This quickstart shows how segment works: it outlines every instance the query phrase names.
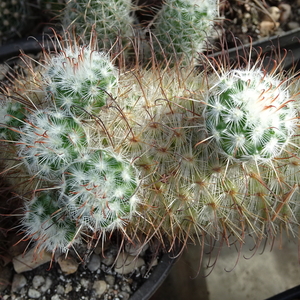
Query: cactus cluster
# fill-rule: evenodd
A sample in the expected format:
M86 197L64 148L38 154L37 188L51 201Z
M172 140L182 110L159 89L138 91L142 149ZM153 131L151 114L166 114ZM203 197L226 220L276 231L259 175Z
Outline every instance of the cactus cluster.
M299 188L299 128L298 123L299 99L292 76L286 79L283 73L267 73L256 65L233 69L220 66L219 71L212 68L198 73L192 65L178 59L182 55L194 55L203 40L203 36L191 38L210 26L208 21L215 15L215 0L198 6L195 1L168 0L156 15L153 29L159 43L169 55L179 56L170 65L153 64L148 68L116 69L109 55L98 51L95 45L81 46L74 42L57 44L57 53L46 54L37 71L31 69L26 78L16 81L13 92L7 88L0 112L1 119L0 130L1 139L10 156L4 174L19 171L31 184L19 194L26 200L22 222L26 237L36 241L38 249L66 251L85 237L120 229L128 239L140 238L146 242L153 237L159 238L164 246L173 247L178 240L184 244L191 238L207 235L215 240L242 241L247 233L260 241L263 237L275 237L284 227L296 236L300 218L298 198ZM104 48L106 41L113 43L117 35L115 29L127 31L127 27L117 18L117 24L108 26L112 14L115 21L118 10L128 26L130 19L130 2L116 1L109 6L107 1L78 2L71 0L66 8L78 15L70 23L82 19L91 23L82 30L103 30ZM107 13L107 18L96 18L96 10L100 7L102 13ZM93 23L94 18L108 23L103 24ZM169 40L163 37L163 32L168 32Z
M48 57L48 61L44 64L41 74L40 84L36 86L35 95L39 94L39 102L28 94L27 99L32 105L26 105L26 102L8 101L3 102L1 113L3 117L0 130L2 140L14 145L18 163L32 179L37 180L35 188L23 194L27 199L23 224L28 236L37 241L39 249L67 251L70 246L79 239L83 231L97 232L122 228L131 217L136 208L137 199L135 192L139 184L138 172L129 160L123 157L121 153L114 150L112 146L107 143L108 137L104 135L98 138L95 132L92 136L90 127L95 121L94 117L105 104L118 80L117 70L112 65L108 56L87 47L68 46L63 53ZM65 226L65 232L58 229ZM97 149L93 139L97 139Z
M95 30L99 40L99 49L110 49L114 43L116 43L118 37L127 37L132 36L132 32L134 24L134 19L131 14L132 12L132 4L131 0L116 0L112 1L100 0L72 0L67 2L62 17L62 23L65 28L68 29L75 27L76 33L86 40L89 39L92 28Z
M87 0L72 0L67 2L66 8L63 13L63 23L66 28L74 26L78 34L88 41L92 27L94 28L99 38L99 48L110 49L115 42L116 44L118 37L123 41L123 45L129 46L129 39L141 38L138 42L142 44L141 48L146 61L151 58L145 49L145 40L149 39L149 32L151 32L150 43L151 50L147 51L156 53L156 58L160 60L168 59L185 59L192 60L198 51L202 51L205 46L204 42L213 25L213 21L217 15L217 0L188 0L184 1L180 0L172 0L164 1L161 7L147 7L147 9L154 17L145 29L143 22L140 25L135 11L141 10L141 16L143 13L143 6L139 7L134 5L130 0L117 0L109 2L102 0L93 1Z

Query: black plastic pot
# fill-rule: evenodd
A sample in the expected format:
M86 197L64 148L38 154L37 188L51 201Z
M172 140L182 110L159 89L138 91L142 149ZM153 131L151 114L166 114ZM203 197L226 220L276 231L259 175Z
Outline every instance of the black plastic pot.
M275 59L276 60L280 57L282 60L281 65L283 69L288 70L292 67L295 67L295 69L299 69L300 55L300 28L298 28L287 32L279 36L274 36L250 43L211 54L207 55L210 57L224 57L224 55L228 56L231 61L237 61L238 57L245 57L245 53L251 53L251 58L255 61L258 55L265 56L264 62L263 63L266 68L272 68L273 65L271 61Z
M174 264L176 260L168 254L164 254L157 265L152 273L145 283L137 290L135 292L130 298L129 300L148 300L156 291L164 281L170 272L172 267Z
M42 51L42 47L50 51L55 49L55 46L49 35L40 35L35 37L30 37L26 39L20 39L5 45L0 46L0 63L13 64L15 59L22 53L29 54L36 54Z
M300 300L300 285L299 285L295 287L285 291L281 293L266 299L267 300Z

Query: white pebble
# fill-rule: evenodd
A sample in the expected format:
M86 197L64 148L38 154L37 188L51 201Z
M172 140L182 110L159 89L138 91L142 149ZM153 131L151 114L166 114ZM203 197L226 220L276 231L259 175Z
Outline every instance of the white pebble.
M37 299L41 297L41 293L38 291L34 289L30 288L28 291L28 296L32 298Z
M43 293L47 291L51 287L52 283L52 281L50 277L46 277L45 283L40 287L41 292Z
M13 278L12 286L11 291L13 293L18 291L22 289L27 283L27 281L24 275L20 274L15 274Z
M64 294L65 289L64 288L62 285L58 285L56 288L56 293L61 295Z
M32 284L34 289L38 289L41 285L45 283L45 280L43 276L39 275L35 275L32 280Z

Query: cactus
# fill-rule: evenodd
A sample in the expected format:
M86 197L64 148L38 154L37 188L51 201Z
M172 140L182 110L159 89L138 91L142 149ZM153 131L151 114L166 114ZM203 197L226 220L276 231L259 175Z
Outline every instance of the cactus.
M85 133L84 128L74 121L74 119L59 111L52 111L48 109L46 110L42 110L31 114L25 124L20 131L21 135L18 140L19 155L22 159L30 174L43 178L55 180L60 178L64 169L78 157L80 153L88 144Z
M75 52L67 46L63 54L63 68L61 55L48 57L42 68L37 94L44 98L40 101L42 108L25 108L26 119L16 125L18 137L15 141L18 157L15 169L21 161L31 176L39 179L36 189L43 189L43 198L51 197L54 206L51 214L76 224L75 234L59 242L55 239L47 249L65 249L80 241L83 233L90 232L94 234L121 229L128 238L143 234L146 242L154 237L159 238L163 245L172 247L178 239L183 243L196 236L207 235L216 240L244 239L245 234L252 234L259 242L262 238L276 236L284 226L295 236L299 220L299 205L296 200L299 182L298 169L299 145L297 113L298 101L291 88L291 83L278 75L266 74L257 68L225 71L220 75L196 74L193 67L138 70L120 73L117 83L101 102L102 106L96 101L91 101L90 110L94 114L85 119L60 100L66 93L61 81L67 82L69 76L73 76L71 64L84 71L92 65L89 59L76 59ZM230 152L222 138L224 127L231 131L245 131L254 145ZM34 231L24 217L26 232L40 243L47 234L43 231ZM76 53L82 58L83 49L91 52L85 57L107 60L108 56L100 55L87 46ZM268 152L266 146L273 137L278 137L278 147ZM29 200L26 211L31 211L31 219L36 211L33 205L38 200ZM255 141L254 134L259 135L255 126L263 126L263 137ZM75 100L78 110L87 103ZM242 152L253 148L257 148L256 152ZM28 91L26 97L30 98L33 91ZM102 72L96 82L102 82ZM114 83L117 77L109 75ZM78 97L74 91L72 99ZM82 74L80 78L90 78ZM110 81L105 81L110 89Z
M98 113L101 107L106 104L106 100L114 87L116 87L118 76L116 70L106 55L101 52L93 51L88 48L74 46L63 50L65 51L49 60L49 64L43 75L46 85L46 90L54 97L56 106L64 111L68 114L76 116L78 118L88 118L93 114Z
M79 238L76 223L75 221L70 219L66 212L61 206L57 200L59 196L57 191L51 190L39 191L34 193L33 199L31 199L25 203L24 214L22 221L23 230L25 231L25 238L35 241L37 250L40 251L44 250L53 251L67 252L73 244L79 241Z
M134 24L134 19L131 15L132 4L130 0L116 0L112 1L100 0L72 0L67 2L62 18L63 25L67 30L74 26L77 34L87 41L89 39L92 28L95 30L98 38L99 48L108 50L116 42L118 37L125 38L132 35L132 28Z
M50 56L45 53L45 59L38 76L31 79L30 75L35 76L34 72L30 72L25 79L16 81L13 91L7 88L1 113L3 117L0 130L3 137L2 141L10 146L8 155L14 154L11 164L5 172L17 170L19 178L32 178L27 190L23 188L22 195L32 194L33 198L26 201L25 214L22 221L26 236L36 241L37 250L60 251L66 252L75 243L81 240L82 233L101 231L105 232L123 228L134 215L139 198L134 194L140 183L139 173L132 163L118 151L108 144L111 139L95 126L97 122L96 115L100 114L111 97L109 93L115 89L118 78L116 69L111 63L108 56L87 47L80 47L68 45L61 54ZM30 86L28 90L22 90Z
M135 195L138 183L137 172L133 166L127 161L106 150L98 150L87 155L81 160L75 162L67 167L64 173L63 197L70 215L80 223L93 231L104 230L112 230L122 227L132 216L132 212L136 210L136 204L138 200Z
M120 0L109 2L105 1L71 0L67 4L63 14L63 25L68 28L73 25L76 27L77 33L83 37L87 41L90 35L91 29L95 29L100 49L110 49L118 37L122 40L125 47L126 38L137 39L140 48L130 52L126 51L126 60L130 62L129 53L136 51L141 50L140 56L145 63L152 59L152 50L156 54L156 58L161 61L173 59L193 60L198 52L204 50L204 43L208 33L211 29L218 10L217 0L201 0L197 1L193 0L184 1L180 0L171 0L165 1L161 8L161 5L147 8L150 13L155 15L154 19L144 29L143 18L140 25L135 16L135 11L143 13L143 6L135 8L129 0ZM152 36L149 41L148 35L149 29ZM146 39L150 44L150 49L145 42ZM130 47L127 41L126 47Z
M172 57L178 60L183 58L190 60L196 56L197 52L202 52L205 48L204 42L213 24L213 20L217 17L217 1L213 0L202 0L198 1L194 0L168 0L158 12L154 22L154 27L151 31L154 35L153 40L157 42L155 48L157 55L163 51L164 55L168 58Z
M206 117L206 124L208 131L216 140L221 151L230 158L245 160L253 159L258 162L267 161L280 155L290 140L295 130L295 125L296 111L284 82L281 82L275 78L258 70L232 70L220 77L220 78L210 90L210 95L207 102Z

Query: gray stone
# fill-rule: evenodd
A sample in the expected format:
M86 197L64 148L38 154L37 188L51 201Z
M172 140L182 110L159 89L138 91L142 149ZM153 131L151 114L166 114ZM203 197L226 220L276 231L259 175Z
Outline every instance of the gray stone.
M65 291L64 289L65 294L67 294L73 290L72 284L69 282L65 285Z
M39 275L35 275L32 280L32 285L34 289L38 289L41 285L45 283L45 280L43 276Z
M27 283L27 281L24 275L20 274L15 274L13 278L11 290L12 293L16 292L22 289Z
M86 289L89 287L89 280L85 278L82 278L80 281L81 286Z
M58 285L56 288L56 293L60 295L63 295L65 291L64 287L62 285Z
M142 267L140 266L145 265L145 263L143 259L139 257L129 255L125 253L120 253L120 254L117 259L116 264L114 269L117 273L122 274L128 274L132 272L137 268Z
M51 253L50 253L43 251L39 253L36 253L36 249L33 248L24 254L19 255L13 258L13 264L14 268L17 273L20 273L34 269L39 266L51 261L52 256Z
M87 268L92 272L94 272L100 268L101 262L100 256L94 253L93 253L90 258L89 263L88 261Z
M115 276L110 275L106 275L105 277L105 281L109 284L110 287L113 287L115 283Z
M41 297L41 293L39 291L32 288L29 288L28 292L28 296L31 298L38 299Z
M123 291L118 294L120 295L122 300L128 300L130 298L130 294L126 292L123 292Z
M40 287L41 292L43 292L43 293L47 291L51 286L53 282L51 278L50 277L46 277L45 283Z
M125 246L125 251L129 254L133 256L144 256L144 255L146 251L149 247L149 244L143 244L138 241L134 243L130 243L128 242Z

